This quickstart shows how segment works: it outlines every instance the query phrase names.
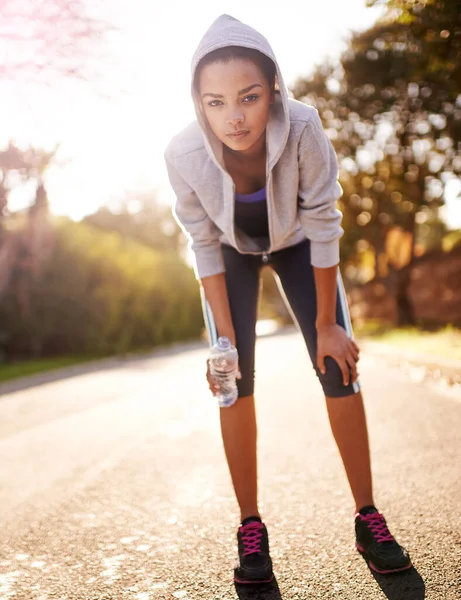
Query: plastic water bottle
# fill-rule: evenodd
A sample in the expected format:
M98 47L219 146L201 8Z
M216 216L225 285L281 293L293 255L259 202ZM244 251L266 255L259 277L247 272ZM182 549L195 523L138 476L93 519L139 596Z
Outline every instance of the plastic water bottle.
M234 404L238 397L238 391L236 381L236 377L238 370L238 356L237 349L233 346L228 338L223 336L219 338L216 344L211 348L210 355L210 373L215 381L221 387L217 396L219 407L228 407Z

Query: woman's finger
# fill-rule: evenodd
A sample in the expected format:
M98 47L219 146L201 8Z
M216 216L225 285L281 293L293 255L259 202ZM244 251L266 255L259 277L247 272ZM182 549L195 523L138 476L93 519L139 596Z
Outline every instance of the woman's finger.
M348 348L348 350L352 355L357 363L360 357L360 350L354 341L355 340L349 339Z
M209 388L213 395L217 395L220 391L220 387L215 381L211 374L210 369L210 362L208 358L207 360L207 366L206 377L209 387Z
M212 377L208 378L207 378L210 390L211 390L214 395L220 391L220 386L216 383Z
M317 355L317 366L319 370L322 374L325 374L326 372L325 358L325 354L318 352Z
M220 388L213 384L210 384L209 387L211 393L215 396L219 394L220 390Z
M210 366L210 362L208 358L207 360L207 368L206 377L209 387L209 388L213 395L215 395L219 394L220 390L220 385L216 383L212 375L211 376ZM239 367L236 375L236 379L242 379L242 376Z
M358 374L357 373L357 362L353 355L351 353L347 358L346 360L350 370L352 378L352 382L356 382Z
M344 359L345 358L338 358L336 359L335 359L339 366L341 370L343 377L343 382L344 386L350 385L349 384L350 378L350 374L349 367L347 363Z
M351 354L354 359L355 362L358 362L360 358L359 350L358 352L352 344L351 349Z

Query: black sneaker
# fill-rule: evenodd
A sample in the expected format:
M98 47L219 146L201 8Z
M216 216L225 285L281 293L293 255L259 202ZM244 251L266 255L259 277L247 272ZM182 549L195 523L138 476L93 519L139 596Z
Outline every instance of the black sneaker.
M239 559L240 565L234 569L234 581L241 584L258 584L271 582L273 578L272 563L269 553L269 546L267 529L263 523L257 520L253 520L241 526L238 531L237 535Z
M356 548L366 559L370 568L377 573L384 574L394 573L406 570L412 567L410 558L407 551L400 546L389 531L384 516L373 507L368 507L367 509L357 513L355 518Z

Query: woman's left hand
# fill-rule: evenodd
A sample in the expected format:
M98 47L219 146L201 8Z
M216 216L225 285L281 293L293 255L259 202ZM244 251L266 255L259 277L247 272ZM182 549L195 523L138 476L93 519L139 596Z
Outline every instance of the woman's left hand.
M340 325L334 324L321 326L317 329L317 366L322 374L326 373L325 357L330 356L338 363L343 375L343 382L345 386L349 385L352 376L352 382L357 381L357 363L359 359L359 349L355 341L350 339L344 329Z

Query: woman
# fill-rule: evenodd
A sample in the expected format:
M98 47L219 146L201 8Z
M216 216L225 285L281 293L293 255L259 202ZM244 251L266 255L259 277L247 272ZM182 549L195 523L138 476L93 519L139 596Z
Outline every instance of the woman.
M220 409L222 439L242 519L237 535L240 563L233 576L240 583L269 582L273 577L267 530L262 521L257 500L256 424L254 402L254 363L255 333L260 269L266 264L273 268L305 340L314 367L324 391L330 422L346 471L355 503L356 548L365 555L371 568L383 574L411 568L409 556L388 531L384 517L374 506L367 430L357 371L359 350L353 339L344 290L338 267L341 214L335 204L341 194L336 156L315 109L289 98L273 52L266 39L254 29L225 14L213 23L200 43L192 61L192 94L198 119L173 139L164 153L171 183L176 195L175 216L188 237L195 256L195 272L200 283L207 328L212 344L218 336L227 336L238 348L241 377L238 381L239 399L232 407ZM213 394L219 391L208 370L206 375Z

